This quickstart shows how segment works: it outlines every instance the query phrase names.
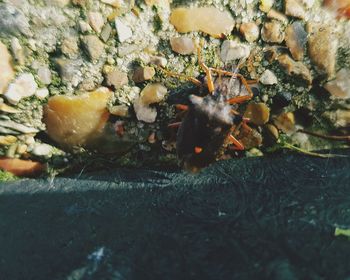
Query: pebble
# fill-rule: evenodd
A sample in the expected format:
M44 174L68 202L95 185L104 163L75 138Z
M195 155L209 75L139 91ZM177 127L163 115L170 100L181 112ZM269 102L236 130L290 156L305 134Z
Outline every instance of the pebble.
M71 149L75 146L85 146L92 142L94 138L101 134L110 114L107 109L107 103L113 93L108 88L100 88L94 91L72 96L62 95L57 95L50 97L44 109L44 116L43 121L46 126L46 131L49 137L67 149Z
M166 66L168 62L166 58L165 57L157 56L152 56L151 55L149 63L150 61L150 63L155 65L158 66L164 67Z
M21 133L28 134L33 133L37 133L38 131L38 130L32 127L29 127L22 124L17 123L11 120L0 120L0 127L8 128L12 130L17 131Z
M167 93L167 88L161 84L157 83L153 84L149 84L141 91L140 96L141 103L145 105L149 105L154 103L158 103L164 100Z
M349 127L350 125L350 110L340 109L339 109L335 111L328 111L324 113L324 116L328 118L334 126L338 128L345 127Z
M309 51L309 55L312 61L316 66L318 71L322 74L326 74L328 78L334 76L337 50L338 46L338 41L335 35L334 35L330 26L326 26L315 24L308 24L307 28L309 32L308 47Z
M283 14L279 12L274 9L271 9L267 14L267 18L274 19L279 21L285 24L289 23L288 22L288 18Z
M273 43L282 43L284 39L285 35L283 30L283 26L280 22L276 21L272 20L274 21L266 22L264 25L261 32L262 39L266 42Z
M24 51L19 41L15 36L11 41L11 47L12 53L13 53L15 58L20 65L24 65L25 64L25 60Z
M93 35L86 35L85 37L84 35L83 42L84 46L89 56L92 61L96 61L101 57L104 52L104 45L97 36Z
M14 113L19 113L20 111L4 103L0 103L0 111L6 113L11 113L16 114Z
M79 54L79 50L78 41L77 37L73 36L69 36L69 37L64 38L61 45L61 51L67 56L71 58L75 57Z
M291 104L292 99L292 95L290 92L286 91L281 91L283 92L278 92L273 98L273 105L278 109L280 109L287 106Z
M7 88L9 84L14 77L15 75L11 62L11 56L7 49L7 48L0 40L0 70L1 68L0 75L0 94L3 94L4 92Z
M155 122L157 116L157 112L156 108L150 107L146 105L144 105L140 99L141 98L138 98L134 100L133 104L137 119L141 121L143 121L147 123L151 123Z
M241 34L243 35L246 41L250 42L254 42L259 38L260 32L259 28L257 24L253 22L247 22L249 23L245 23L241 24L240 29Z
M216 38L221 38L223 34L229 34L233 29L234 25L234 21L231 15L228 11L221 11L214 7L201 7L185 8L181 7L173 9L170 18L170 23L175 26L176 30L181 33L185 33L195 31L201 31L210 35Z
M97 12L88 12L88 17L89 23L92 28L95 32L99 34L102 30L102 28L104 25L104 19L101 13Z
M47 88L41 88L37 90L35 94L35 96L39 98L40 99L45 99L49 94L49 92Z
M51 72L48 66L44 65L46 66L40 66L38 69L38 70L37 74L40 81L41 82L45 85L49 85L50 84L52 80L51 79Z
M24 154L27 150L28 148L29 147L25 144L19 144L17 147L16 153L20 155Z
M82 33L87 33L92 31L92 29L90 25L86 22L82 20L80 20L79 23L79 27Z
M31 152L33 155L41 157L47 157L51 155L53 148L53 147L47 144L36 144Z
M271 138L273 139L270 139L274 141L274 142L278 140L279 136L279 134L278 130L275 125L270 124L266 124L265 127L266 131L270 137Z
M237 40L227 40L222 43L221 47L220 56L222 61L226 63L233 60L242 59L249 57L250 51L250 47L246 44L241 43Z
M103 28L101 32L100 36L103 42L104 40L105 44L108 40L110 36L112 31L112 26L111 28L110 24L106 23Z
M0 134L0 145L6 145L4 146L10 145L16 142L17 140L17 138L16 137L12 135L2 136Z
M302 4L297 0L285 0L285 13L286 15L302 19L304 19L306 14L305 10Z
M8 101L8 102L12 104L16 104L23 98L29 97L35 94L37 87L34 77L31 73L23 73L18 76L13 83L10 84L7 90L4 95Z
M70 0L45 0L46 4L50 6L51 5L53 5L61 7L67 6L70 2Z
M296 131L295 124L295 120L294 113L292 112L285 112L276 117L276 118L274 121L274 123L278 129L282 130L284 133L289 134L290 134Z
M301 62L297 62L295 61L286 54L285 54L278 56L278 61L283 68L284 68L288 75L298 76L308 83L310 86L312 82L312 77L309 69Z
M251 131L247 131L241 130L241 132L239 136L239 140L244 146L246 150L261 146L262 142L263 141L262 136L256 129L252 129Z
M113 115L121 117L126 117L128 115L128 111L129 109L127 105L121 104L123 105L119 105L113 106L109 109L109 112Z
M264 12L266 13L269 12L272 7L274 3L274 0L261 0L260 2L259 9Z
M184 55L188 55L194 53L196 48L195 47L195 43L194 45L193 39L183 36L179 37L173 38L170 39L170 44L173 51L180 54Z
M116 18L115 21L115 25L117 32L119 42L121 42L121 43L127 40L132 37L133 34L131 28L128 26L122 21L118 18Z
M270 110L265 103L249 103L244 114L244 117L249 118L251 122L257 125L262 125L268 122L270 115Z
M307 41L307 34L305 30L304 29L302 22L298 21L294 22L286 28L286 44L295 60L303 60L304 55L304 51Z
M145 81L150 80L154 77L155 73L155 69L152 67L148 66L142 67L141 66L135 69L135 70L132 78L135 83L140 83Z
M270 85L277 84L278 81L276 76L273 72L269 70L265 70L261 76L260 77L259 82L265 85Z
M328 82L324 85L325 89L330 93L332 97L340 99L346 99L350 98L350 70L343 68L336 74L336 78L335 79Z
M127 84L129 83L127 73L124 72L116 69L114 69L106 74L106 82L108 86L112 86L116 89L118 89Z
M72 81L72 76L77 76L80 71L80 67L83 63L82 60L77 59L75 60L63 58L59 58L55 60L55 62L57 67L61 78L63 82L68 83Z

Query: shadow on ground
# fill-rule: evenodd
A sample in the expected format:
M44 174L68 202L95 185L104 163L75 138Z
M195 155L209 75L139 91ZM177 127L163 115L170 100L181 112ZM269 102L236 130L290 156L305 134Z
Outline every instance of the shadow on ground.
M252 158L222 162L212 166L199 175L191 175L180 172L165 173L160 171L115 169L96 174L84 174L74 177L23 181L1 184L0 191L0 279L234 279L350 279L350 238L334 235L335 227L350 228L350 158L323 159L284 154L268 158Z

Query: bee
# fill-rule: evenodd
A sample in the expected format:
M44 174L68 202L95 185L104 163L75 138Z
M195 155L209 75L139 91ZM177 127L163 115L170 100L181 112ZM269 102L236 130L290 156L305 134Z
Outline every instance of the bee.
M198 58L199 66L205 71L205 80L203 81L190 77L186 77L180 74L168 73L170 75L179 76L191 81L198 86L198 89L206 88L206 95L202 96L198 93L189 95L189 105L177 104L176 109L184 111L184 117L181 122L170 124L169 127L178 127L176 139L176 150L180 165L186 170L196 172L216 161L221 157L229 146L236 150L244 150L244 146L235 136L236 132L242 127L248 130L251 130L247 123L249 120L245 118L233 109L232 105L248 101L254 96L249 84L257 81L248 81L240 74L219 69L209 67L201 60L201 48L198 46ZM246 94L233 97L229 95L230 84L233 79L239 79L246 91ZM226 83L222 82L225 77Z

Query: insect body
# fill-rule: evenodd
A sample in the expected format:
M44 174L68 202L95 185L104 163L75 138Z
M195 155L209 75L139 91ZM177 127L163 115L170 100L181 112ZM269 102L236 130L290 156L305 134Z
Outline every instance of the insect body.
M231 105L243 102L252 98L253 94L249 87L248 82L239 74L225 71L220 69L210 68L203 63L200 58L200 49L198 55L199 64L205 70L208 95L202 97L195 95L189 95L189 105L177 105L178 108L186 111L185 115L181 123L172 124L169 126L178 126L176 145L177 153L181 166L190 171L195 172L217 160L223 153L229 144L233 144L234 149L239 150L244 150L243 144L234 137L233 133L242 126L249 130L251 128L245 123L249 120L243 118L239 113L232 109ZM221 83L218 84L214 81L212 73L220 76L226 76L226 80L239 79L246 89L247 95L232 97L228 96L227 87L222 87ZM202 86L202 82L193 78L187 78L198 86Z
M232 115L231 111L232 107L222 100L215 100L211 94L204 97L200 97L192 94L189 98L191 103L185 116L178 130L176 144L177 154L181 164L185 169L195 171L209 165L221 156L228 144L230 144L230 136L233 127L242 121L242 117L238 115Z

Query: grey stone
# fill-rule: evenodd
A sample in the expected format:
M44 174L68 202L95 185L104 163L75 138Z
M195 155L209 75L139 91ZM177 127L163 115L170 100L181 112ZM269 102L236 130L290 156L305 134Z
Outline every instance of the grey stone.
M104 45L98 37L94 35L88 35L83 37L83 42L85 50L86 48L87 53L92 61L96 61L97 60L101 57L104 52Z
M32 32L30 31L30 27L28 19L22 12L14 6L13 6L9 4L0 4L0 34L9 35L7 34L17 35L21 33L28 36L32 36Z
M100 37L104 42L107 42L110 36L112 31L112 27L107 22L103 28L101 32Z
M286 32L286 44L295 60L302 60L304 56L304 51L307 41L307 34L305 30L304 29L302 22L298 21L296 21L287 27Z

